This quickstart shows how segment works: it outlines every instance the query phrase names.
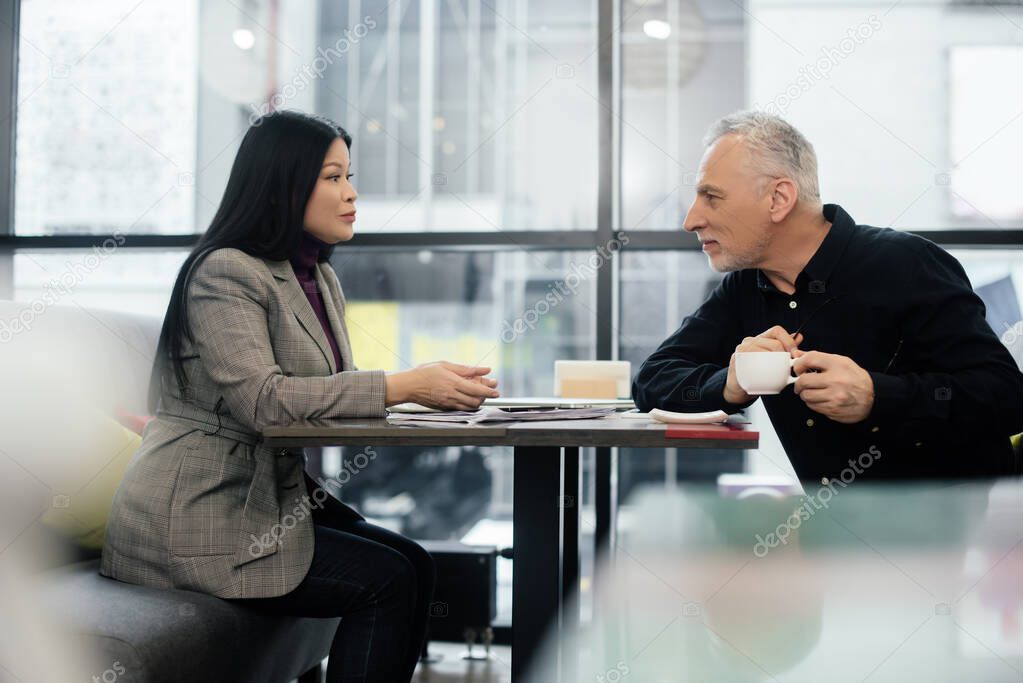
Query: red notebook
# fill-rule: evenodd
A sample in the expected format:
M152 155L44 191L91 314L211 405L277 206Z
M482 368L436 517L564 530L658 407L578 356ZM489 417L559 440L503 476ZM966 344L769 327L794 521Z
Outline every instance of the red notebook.
M747 429L748 423L728 423L724 424L666 424L665 434L666 438L691 439L708 439L741 440L755 441L759 439L759 432Z

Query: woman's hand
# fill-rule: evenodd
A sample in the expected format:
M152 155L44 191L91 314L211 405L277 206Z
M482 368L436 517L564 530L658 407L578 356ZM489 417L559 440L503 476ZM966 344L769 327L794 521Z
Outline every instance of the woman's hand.
M468 366L442 361L419 366L412 370L391 374L386 377L386 402L388 406L405 402L412 402L432 408L444 410L477 410L485 398L496 398L500 396L497 390L497 380L484 376L492 370L487 367Z

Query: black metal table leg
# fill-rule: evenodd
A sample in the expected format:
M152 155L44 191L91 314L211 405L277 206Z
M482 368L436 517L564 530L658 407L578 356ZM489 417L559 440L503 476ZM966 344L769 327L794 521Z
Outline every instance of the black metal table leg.
M561 658L561 680L567 683L575 681L578 667L578 652L564 647L565 643L574 643L580 624L580 606L578 598L580 567L580 515L581 509L580 452L578 447L565 447L562 454L562 509L561 598L559 643L562 647Z
M579 447L563 448L563 487L561 496L562 518L562 602L574 599L578 586L580 565L579 551L581 491L579 478L580 472L580 460ZM574 623L578 621L578 609L573 620L566 610L562 616L563 627L574 627Z
M612 536L611 532L613 527L613 508L615 495L613 487L614 467L615 462L612 457L611 448L598 446L595 450L595 473L594 496L595 523L594 540L595 546L598 552L608 545Z
M513 472L513 550L512 683L521 683L531 662L535 661L552 626L556 625L560 606L561 580L561 482L562 472L560 447L516 447L514 451Z

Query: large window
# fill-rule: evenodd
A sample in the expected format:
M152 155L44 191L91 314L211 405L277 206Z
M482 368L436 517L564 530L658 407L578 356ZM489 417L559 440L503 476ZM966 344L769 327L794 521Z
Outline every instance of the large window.
M593 230L596 226L597 149L596 18L588 0L566 0L555 3L526 0L499 3L397 0L389 3L352 1L323 3L318 35L320 44L327 47L351 31L358 46L327 67L315 85L317 109L348 125L356 138L353 161L364 206L362 230Z
M745 3L709 2L623 3L623 223L626 228L678 230L694 195L695 174L702 152L701 138L713 120L737 109L752 108L782 115L802 131L817 149L823 201L842 204L860 223L915 230L1023 227L1023 206L1013 170L1023 138L1023 94L1005 79L1023 65L1023 10L1008 3L912 2L871 3L842 0L808 3L797 0L751 0Z
M1006 88L997 74L1023 72L1023 40L1015 45L979 45L953 46L949 53L950 66L949 81L950 85L949 116L951 158L955 160L950 178L946 179L952 216L973 225L996 227L1023 224L1023 194L1014 180L1017 154L1023 147L1023 125L1016 125L1023 112L1023 88Z
M53 305L108 309L149 316L162 316L167 306L174 281L188 252L141 249L115 249L112 242L108 249L89 250L63 249L18 251L14 257L14 301L42 301L47 307Z
M596 229L597 146L596 19L589 1L489 3L417 0L279 3L268 0L143 3L116 1L96 5L64 0L23 1L20 38L15 221L17 235L92 233L201 233L216 209L240 139L255 116L277 109L296 108L331 116L354 136L353 166L360 195L360 231L460 231Z
M349 326L357 361L361 366L397 370L444 358L455 361L492 367L506 395L549 395L553 390L553 366L556 359L592 358L595 352L595 275L584 252L445 252L431 251L360 254L337 249L334 264L350 303Z
M178 233L194 231L197 104L197 2L139 3L121 1L82 3L71 0L40 0L22 3L19 42L14 219L16 234L123 233Z

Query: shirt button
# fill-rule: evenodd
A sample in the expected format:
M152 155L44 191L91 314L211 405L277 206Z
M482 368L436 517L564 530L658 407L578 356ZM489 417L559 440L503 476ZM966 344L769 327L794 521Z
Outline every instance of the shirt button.
M825 486L829 485L830 481L828 477L822 477L821 480L821 484Z
M813 427L814 425L814 419L811 418L806 420L806 426L809 427Z
M879 427L878 426L874 426L871 430L871 432L875 433L879 431Z
M790 309L796 309L798 304L797 303L797 302L793 300L794 301L790 301L789 304Z

